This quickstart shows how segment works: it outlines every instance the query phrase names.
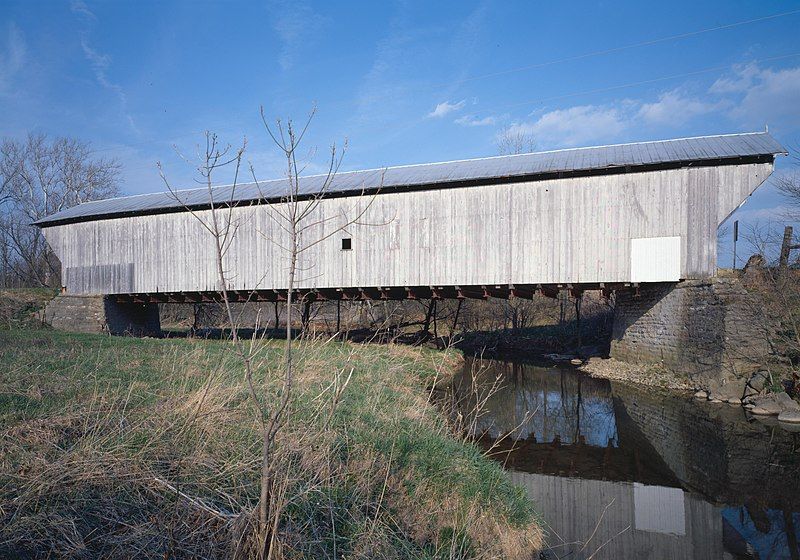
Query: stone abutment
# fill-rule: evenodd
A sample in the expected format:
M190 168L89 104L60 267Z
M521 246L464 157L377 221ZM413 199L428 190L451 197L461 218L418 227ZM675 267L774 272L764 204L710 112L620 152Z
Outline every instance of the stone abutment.
M638 290L618 291L611 345L611 356L622 361L647 364L658 363L675 372L686 374L698 387L735 398L741 397L747 380L764 364L771 352L769 343L770 321L758 296L746 290L739 279L723 277L704 280L694 280L672 283L642 285Z

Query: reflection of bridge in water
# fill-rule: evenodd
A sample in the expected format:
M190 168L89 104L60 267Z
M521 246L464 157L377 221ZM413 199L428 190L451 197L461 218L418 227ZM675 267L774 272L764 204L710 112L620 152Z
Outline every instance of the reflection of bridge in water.
M477 374L478 387L486 391L497 373L503 380L502 388L487 399L487 413L476 421L487 445L507 434L494 450L510 470L512 478L526 490L549 526L552 557L587 558L603 545L594 558L798 558L797 544L800 504L800 485L796 435L758 423L747 422L740 407L718 407L586 377L569 370L546 369L500 362L484 362L491 366ZM472 364L468 363L462 380L470 378ZM465 402L474 401L475 396L463 390ZM470 385L456 383L457 392ZM582 551L583 541L595 534Z

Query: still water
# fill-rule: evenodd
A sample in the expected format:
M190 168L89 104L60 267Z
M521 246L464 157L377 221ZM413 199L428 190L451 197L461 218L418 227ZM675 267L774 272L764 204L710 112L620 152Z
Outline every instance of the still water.
M469 360L453 387L463 414L494 458L505 465L514 481L524 487L543 518L548 535L544 558L595 559L799 559L800 555L800 434L749 417L741 407L713 404L657 390L591 378L570 369L546 368L499 361ZM482 402L479 415L470 415L476 402Z

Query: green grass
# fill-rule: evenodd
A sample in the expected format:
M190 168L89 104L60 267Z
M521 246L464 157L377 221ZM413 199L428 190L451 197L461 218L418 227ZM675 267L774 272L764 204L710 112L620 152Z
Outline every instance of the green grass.
M146 481L166 481L223 512L249 512L257 502L260 438L257 419L240 367L227 342L185 339L157 340L74 334L43 330L0 330L0 456L0 539L24 551L66 547L61 553L74 555L76 547L101 556L132 553L158 558L168 554L227 556L234 529L216 521L198 530L198 512ZM286 501L281 518L281 541L286 557L346 556L350 557L459 558L525 555L541 540L531 505L522 490L512 485L498 465L484 457L477 448L454 435L442 413L427 400L432 381L459 366L455 355L395 346L303 342L298 352L297 382L286 425L280 432L275 462ZM266 404L275 403L281 372L282 342L264 341L256 366L256 384ZM331 383L337 375L341 385L352 368L352 378L334 408Z

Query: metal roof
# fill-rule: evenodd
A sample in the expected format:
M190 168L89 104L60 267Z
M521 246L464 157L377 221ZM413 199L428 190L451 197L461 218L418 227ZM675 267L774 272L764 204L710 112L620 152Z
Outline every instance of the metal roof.
M468 184L509 181L519 178L531 179L546 178L559 174L626 171L630 168L665 165L681 165L706 162L713 163L739 159L785 154L786 150L766 132L758 132L677 139L550 151L445 162L391 167L368 170L337 173L325 189L326 175L301 177L299 195L314 196L324 189L326 196L357 195L365 191L374 192L377 188L381 192L427 188L432 189ZM206 187L167 193L154 193L87 202L46 217L35 224L43 227L72 222L142 214L179 211L185 207L202 208L211 202ZM286 178L252 183L214 187L212 200L216 203L266 201L279 200L288 193Z

